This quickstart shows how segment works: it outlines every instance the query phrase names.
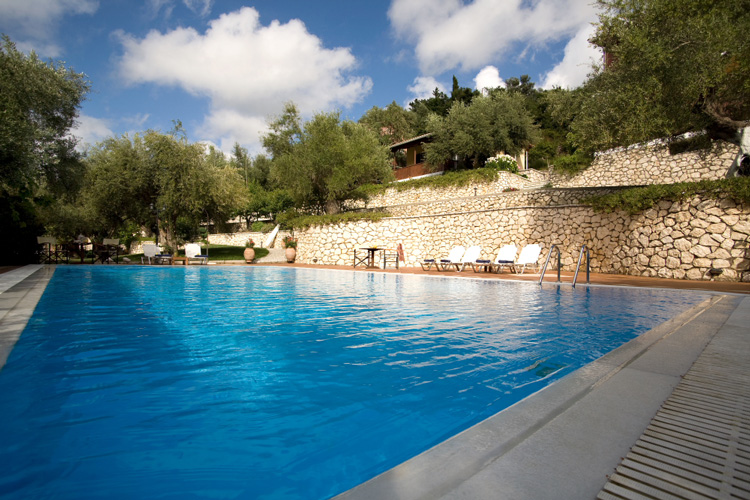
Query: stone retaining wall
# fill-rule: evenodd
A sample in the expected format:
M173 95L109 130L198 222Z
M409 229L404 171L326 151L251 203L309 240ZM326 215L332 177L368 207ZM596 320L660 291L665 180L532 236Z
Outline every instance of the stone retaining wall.
M557 188L632 186L686 182L707 179L720 179L725 177L739 150L738 146L722 141L716 141L710 150L689 152L671 155L666 144L657 142L612 150L598 154L591 166L574 177L568 177L554 172L548 173L531 169L522 172L526 177L502 171L495 182L471 184L466 186L435 189L427 187L402 191L392 188L380 195L373 196L366 205L370 209L386 208L392 212L390 207L421 203L436 203L452 200L502 193L508 190L520 190L539 187L548 183ZM351 208L364 208L363 204Z
M739 146L722 141L716 141L711 149L706 151L696 151L670 155L668 145L661 143L639 145L612 150L598 154L591 166L579 174L571 178L551 173L551 182L556 187L611 186L631 186L657 184L668 184L680 182L692 182L700 180L725 178L739 150Z
M386 210L394 217L408 217L474 211L483 211L518 207L541 206L552 206L576 204L580 204L581 200L591 196L610 193L620 188L587 188L583 189L539 189L499 193L429 202L423 202L389 206Z
M238 232L236 233L218 233L209 235L209 241L211 244L237 246L244 246L248 239L252 238L256 247L263 247L267 238L270 236L270 233L248 232ZM287 231L279 231L272 244L271 247L276 248L282 248L282 239L291 233Z
M543 250L540 262L545 258L552 243L561 248L563 269L573 271L581 245L585 243L590 246L592 271L597 272L673 278L708 279L708 270L714 268L723 270L717 279L732 281L741 280L750 281L750 254L747 246L750 235L750 207L727 201L705 200L697 197L686 203L661 202L655 209L633 216L621 211L609 214L596 213L590 207L577 205L511 207L417 216L390 217L374 223L363 221L354 223L312 227L305 231L297 231L299 262L336 265L352 265L354 249L373 245L394 248L400 243L405 250L407 266L418 266L423 259L445 257L454 245L481 245L484 258L493 258L502 244L513 243L520 248L529 243L542 243Z
M546 178L545 174L535 171L530 171L531 175L526 174L529 178L507 172L500 172L498 178L492 183L474 183L464 186L457 186L435 189L428 187L400 191L395 188L388 188L384 194L372 196L367 203L368 208L390 207L390 206L424 202L439 202L443 200L498 193L503 192L507 189L523 189L531 186L536 182L543 182Z
M256 247L262 247L269 235L268 233L252 232L237 232L235 233L218 233L208 235L209 243L215 245L244 246L248 239L252 237ZM146 241L136 241L131 244L129 253L134 254L143 253L142 244L150 242ZM282 248L281 240L291 232L286 231L279 231L272 246L276 248ZM150 243L154 243L153 239Z

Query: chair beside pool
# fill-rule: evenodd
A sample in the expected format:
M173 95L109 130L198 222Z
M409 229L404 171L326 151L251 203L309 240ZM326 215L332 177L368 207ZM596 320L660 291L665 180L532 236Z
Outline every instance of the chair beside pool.
M460 264L463 257L466 252L465 247L461 246L456 246L450 251L448 256L445 258L437 260L437 258L435 263L437 270L442 271L446 271L452 267L456 263Z
M98 261L104 264L108 264L112 262L119 263L119 239L108 238L104 238L101 244L95 243L93 248L94 256L93 261L94 263Z
M518 259L514 264L514 267L522 266L520 274L522 274L527 266L539 268L538 260L541 252L541 246L538 244L529 244L522 249Z
M198 264L205 265L208 263L208 255L201 254L201 248L199 244L191 243L185 245L185 256L187 260L186 263L188 265L192 262L197 262Z
M476 263L481 254L481 246L470 246L466 251L462 257L461 256L460 262L454 262L453 264L458 272L461 272L469 265L473 267Z
M477 259L472 265L472 269L476 272L486 271L487 272L499 272L504 267L509 267L513 269L517 247L512 244L501 247L494 261L482 259Z
M143 246L143 255L141 258L141 264L149 263L148 264L156 263L156 258L160 251L158 245L149 243L145 243Z

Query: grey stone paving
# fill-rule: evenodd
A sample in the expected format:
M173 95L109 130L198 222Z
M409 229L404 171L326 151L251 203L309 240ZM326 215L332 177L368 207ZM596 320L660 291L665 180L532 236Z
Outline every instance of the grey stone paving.
M44 291L54 271L55 266L30 265L0 275L0 369L3 367L12 349L26 325Z
M706 498L715 499L750 498L750 331L750 299L745 299L709 344L653 419L647 429L630 451L597 497L602 500L637 499L645 498L678 499Z

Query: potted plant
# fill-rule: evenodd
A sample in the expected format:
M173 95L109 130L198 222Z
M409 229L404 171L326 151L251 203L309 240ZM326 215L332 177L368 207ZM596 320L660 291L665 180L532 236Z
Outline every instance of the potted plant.
M296 258L296 253L297 241L292 235L288 235L283 238L282 242L285 249L285 255L288 263L293 263Z
M244 258L247 263L252 263L255 257L254 244L256 243L250 237L245 244L245 249L243 253Z

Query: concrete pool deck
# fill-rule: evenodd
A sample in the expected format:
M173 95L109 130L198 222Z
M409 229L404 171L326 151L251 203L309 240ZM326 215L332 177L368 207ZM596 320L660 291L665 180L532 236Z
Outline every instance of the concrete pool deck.
M410 460L336 497L343 499L568 499L603 498L653 498L636 496L637 487L633 485L632 469L656 483L643 486L651 489L661 486L671 492L654 498L734 498L750 498L750 362L750 297L716 287L706 289L725 294L713 294L709 299L524 400ZM716 496L708 486L683 486L691 480L686 466L649 464L646 472L636 456L638 444L655 440L653 427L663 420L664 402L680 394L683 378L692 380L695 367L714 373L730 367L733 381L719 384L727 399L736 402L736 410L716 409L717 402L710 402L704 413L729 413L727 439L723 479L717 480ZM0 274L0 363L1 367L31 314L52 273L54 266L28 266ZM702 478L718 475L699 460L697 472L688 471ZM661 444L661 454L672 458L683 453ZM712 434L712 429L690 430L690 435ZM486 275L463 272L452 274L480 278ZM614 485L603 491L609 475ZM633 496L620 496L623 489L631 492ZM690 401L686 406L692 410L698 404ZM723 282L700 282L715 286ZM627 454L617 473L613 472Z

